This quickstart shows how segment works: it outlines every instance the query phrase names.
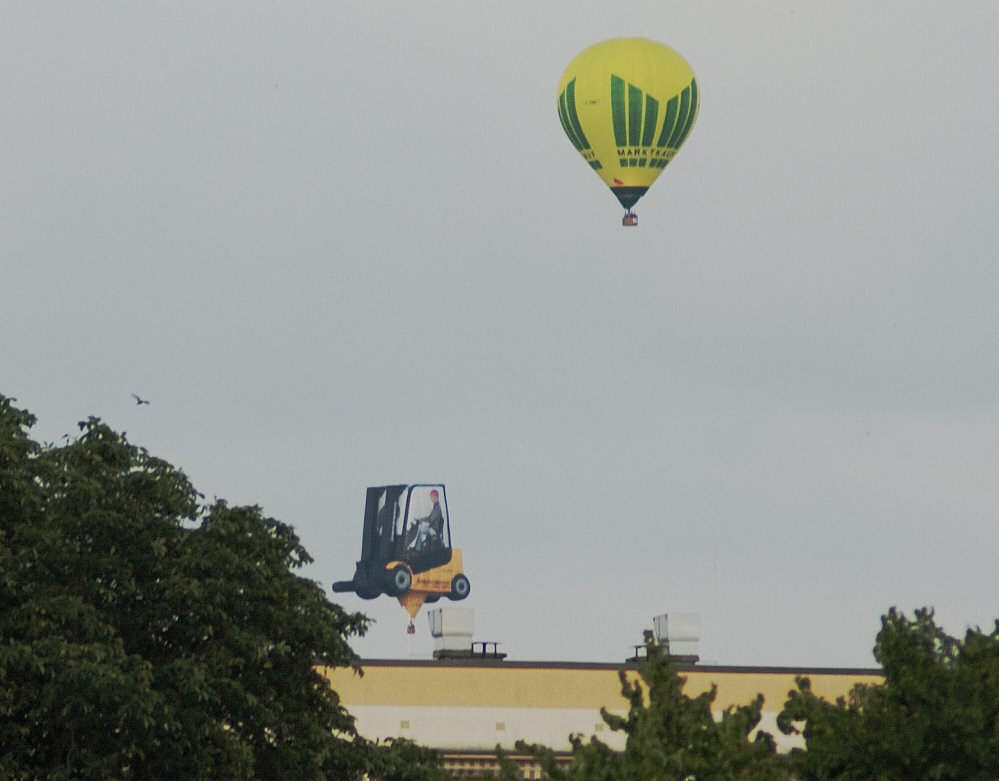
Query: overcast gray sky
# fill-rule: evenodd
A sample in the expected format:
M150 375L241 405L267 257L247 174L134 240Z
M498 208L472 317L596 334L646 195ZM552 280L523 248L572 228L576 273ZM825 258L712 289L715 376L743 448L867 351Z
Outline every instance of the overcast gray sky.
M479 639L501 641L512 659L621 661L659 612L700 612L702 660L730 664L867 666L882 612L931 605L951 633L999 618L999 487L998 150L999 6L991 2L527 2L207 3L0 3L0 233L4 391L39 416L35 437L55 441L91 413L183 469L205 494L254 505L295 526L315 561L307 574L326 585L353 575L367 485L444 481L456 543L463 549ZM638 206L640 228L622 229L618 203L563 136L555 105L557 82L570 59L591 43L628 34L651 38L677 49L696 71L703 105L687 144ZM355 647L366 658L431 653L425 617L409 638L406 613L389 597L368 603L344 594L341 603L377 620Z

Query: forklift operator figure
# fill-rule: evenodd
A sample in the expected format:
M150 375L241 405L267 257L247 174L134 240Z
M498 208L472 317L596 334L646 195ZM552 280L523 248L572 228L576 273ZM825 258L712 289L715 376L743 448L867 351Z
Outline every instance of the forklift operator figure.
M439 492L435 488L429 493L433 506L426 517L415 519L417 525L417 534L411 546L415 551L421 551L425 543L429 540L435 539L439 540L443 530L443 517L439 503Z

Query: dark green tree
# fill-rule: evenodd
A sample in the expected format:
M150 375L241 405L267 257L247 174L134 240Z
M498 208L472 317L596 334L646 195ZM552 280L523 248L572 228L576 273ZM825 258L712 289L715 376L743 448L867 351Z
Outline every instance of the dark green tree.
M377 746L357 735L353 720L317 668L358 665L347 638L364 632L367 620L328 601L319 585L293 572L311 560L290 526L263 515L258 507L232 507L219 500L206 505L183 472L135 446L96 418L80 423L81 435L59 446L37 444L28 435L35 418L0 395L0 777L23 779L359 779L365 771L393 781L442 778L436 756L406 742Z
M787 734L801 731L807 748L792 752L792 760L799 777L807 781L822 779L892 781L905 779L966 780L999 778L999 622L990 634L970 628L962 641L947 635L935 622L932 610L920 609L911 620L893 607L883 618L874 653L884 672L884 683L856 686L848 696L831 703L813 694L807 677L799 679L779 718L779 727Z
M624 670L620 672L622 695L629 703L628 716L618 716L602 708L602 718L612 730L622 732L627 736L624 750L616 751L595 737L585 741L577 736L571 736L572 760L566 768L560 768L553 750L543 746L518 744L517 749L537 759L550 779L561 781L728 781L747 778L756 781L774 781L790 778L770 734L760 731L750 737L760 720L763 703L762 694L748 705L728 707L716 720L712 708L717 692L716 686L693 698L682 693L686 678L680 675L670 657L647 636L646 643L647 659L638 666L639 680L631 680Z

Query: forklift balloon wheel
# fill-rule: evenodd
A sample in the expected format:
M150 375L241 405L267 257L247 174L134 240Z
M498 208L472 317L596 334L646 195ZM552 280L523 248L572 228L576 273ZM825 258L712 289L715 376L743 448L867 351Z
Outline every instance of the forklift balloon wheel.
M395 567L390 574L389 586L391 591L391 595L398 597L403 595L409 590L412 583L412 575L405 565L400 564Z
M458 574L453 578L451 586L451 592L449 596L452 601L459 601L464 599L470 594L470 584L468 578L463 574Z

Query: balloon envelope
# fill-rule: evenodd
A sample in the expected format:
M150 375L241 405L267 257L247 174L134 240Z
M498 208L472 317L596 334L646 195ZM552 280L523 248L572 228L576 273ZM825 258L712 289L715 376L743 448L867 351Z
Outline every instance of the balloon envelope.
M693 126L699 107L698 87L692 69L682 57L667 46L643 38L617 38L591 46L576 56L565 70L558 88L558 111L563 128L576 149L614 193L624 208L629 210L644 194L681 147Z

